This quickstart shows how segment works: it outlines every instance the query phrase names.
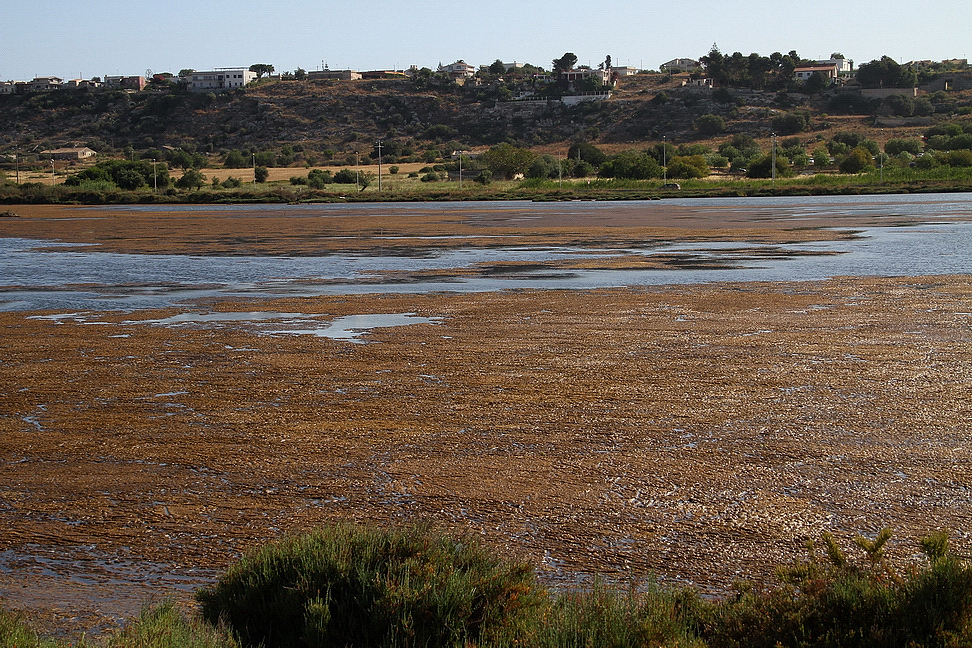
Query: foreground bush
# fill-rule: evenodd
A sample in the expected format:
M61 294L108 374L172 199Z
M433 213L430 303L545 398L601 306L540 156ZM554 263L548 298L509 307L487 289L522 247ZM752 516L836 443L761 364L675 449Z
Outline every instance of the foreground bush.
M41 638L28 623L15 614L0 609L0 648L57 648L57 642Z
M885 528L873 541L859 536L855 541L864 554L855 563L840 549L832 536L824 534L825 558L812 551L810 560L779 570L784 586L765 592L741 590L737 598L716 603L700 609L697 623L708 646L715 648L835 647L886 648L972 646L972 568L949 553L947 535L940 533L926 537L921 544L928 561L927 566L913 568L903 575L895 573L885 559L883 547L892 534Z
M198 618L188 618L179 612L174 603L168 601L154 607L144 609L138 617L120 629L95 640L83 638L76 645L81 648L239 648L239 644L229 631L220 626L213 626ZM70 643L41 637L24 620L13 614L0 609L0 648L66 648Z
M849 556L828 533L816 547L811 542L809 559L779 569L780 585L762 591L740 584L735 597L709 602L689 588L671 589L657 586L619 588L600 582L584 590L555 594L540 587L530 566L500 559L473 538L452 536L424 527L385 530L345 525L330 527L253 550L227 572L217 584L198 593L205 618L216 625L182 616L171 603L146 609L138 619L99 641L82 640L78 647L141 648L337 647L574 648L955 648L972 646L972 567L950 552L947 534L935 533L920 541L925 560L898 574L884 556L891 532L885 529L873 539L856 537L856 550ZM42 639L16 617L0 612L0 648L61 648L67 644Z
M509 634L544 597L528 564L503 560L469 536L454 537L422 527L383 530L342 525L324 528L303 536L292 537L251 552L226 573L215 586L198 592L204 616L212 622L224 619L245 645L272 648L332 646L462 646Z

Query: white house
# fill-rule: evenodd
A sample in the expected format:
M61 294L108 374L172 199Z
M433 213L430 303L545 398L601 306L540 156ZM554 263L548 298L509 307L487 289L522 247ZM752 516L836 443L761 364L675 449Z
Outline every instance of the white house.
M66 160L77 160L90 158L96 155L95 151L87 147L67 147L41 151L41 155L49 156L53 159Z
M199 92L216 92L243 87L257 78L257 74L245 68L218 68L212 71L193 72L188 78L189 87L190 91Z
M833 57L826 60L821 60L815 61L815 65L832 65L836 66L838 75L845 75L850 74L853 70L854 63L853 60L847 59L840 57Z
M560 77L565 79L569 82L575 81L591 77L595 77L600 79L602 83L606 85L610 83L611 70L597 69L586 67L579 67L560 73Z
M639 72L638 68L627 66L614 66L616 67L611 67L610 71L620 77L633 76L638 74Z
M663 72L675 73L680 72L692 72L700 67L699 61L688 58L677 58L660 65L659 69Z
M461 79L470 78L474 76L476 72L476 68L461 59L453 63L445 66L439 64L437 71L448 75L454 79Z
M0 82L0 95L9 94L15 94L15 83L12 81L6 81L4 82Z

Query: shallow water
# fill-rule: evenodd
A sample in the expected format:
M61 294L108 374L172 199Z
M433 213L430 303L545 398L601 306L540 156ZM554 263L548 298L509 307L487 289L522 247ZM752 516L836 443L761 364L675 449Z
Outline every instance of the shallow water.
M690 214L758 220L800 221L829 216L863 215L897 225L862 229L853 240L773 245L722 242L658 245L630 250L552 247L430 247L405 256L382 254L335 254L300 257L153 255L71 250L58 251L56 242L11 238L0 239L0 310L129 310L184 305L203 298L272 297L370 293L475 292L516 288L573 289L710 282L781 281L820 280L835 276L913 276L931 274L963 274L972 271L972 224L959 219L972 217L972 195L951 195L868 196L749 199L680 199L665 201L664 208L679 208ZM504 225L535 218L584 217L608 219L632 209L632 203L521 203L470 203L318 205L138 206L119 208L129 211L219 211L251 216L323 217L359 212L373 216L447 210L469 220L503 213ZM665 269L561 269L544 263L619 255L641 256L678 255L684 262ZM923 219L928 223L901 227L901 219ZM640 210L653 210L658 202L637 204ZM434 279L421 275L434 271Z

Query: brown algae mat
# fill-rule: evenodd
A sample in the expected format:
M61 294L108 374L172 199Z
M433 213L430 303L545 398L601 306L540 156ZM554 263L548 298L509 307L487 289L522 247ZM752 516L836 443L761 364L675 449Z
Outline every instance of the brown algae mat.
M529 558L549 583L579 584L594 575L692 584L711 594L725 593L738 578L772 582L773 566L805 556L804 543L829 530L842 540L894 528L893 553L905 562L916 554L915 539L935 529L948 529L959 554L972 554L969 437L972 403L972 281L965 275L791 283L701 285L583 291L513 291L493 293L322 297L208 304L202 310L317 314L323 323L345 314L414 313L431 321L370 330L356 343L311 335L265 334L243 320L162 326L157 321L183 311L0 314L0 603L33 611L46 627L77 632L135 612L143 602L168 594L184 600L249 547L330 521L401 522L424 519L483 535L495 547ZM112 231L100 221L70 220L58 239L79 241ZM4 230L39 228L41 217L23 219ZM116 239L139 238L116 223Z

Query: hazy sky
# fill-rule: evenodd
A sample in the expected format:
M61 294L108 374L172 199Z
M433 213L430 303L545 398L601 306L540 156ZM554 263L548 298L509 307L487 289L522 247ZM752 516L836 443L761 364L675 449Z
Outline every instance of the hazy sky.
M547 68L567 50L576 54L580 64L596 65L610 54L614 64L654 69L671 58L703 56L715 42L723 53L766 54L795 50L805 58L826 58L839 51L859 65L886 54L901 62L918 59L972 58L972 10L962 2L939 0L905 3L898 0L816 3L758 0L734 3L723 0L699 0L691 3L624 0L582 3L571 0L543 3L534 0L448 3L413 3L372 0L368 2L285 0L255 2L248 0L177 0L156 4L125 0L45 0L41 2L0 1L0 80L27 80L39 75L71 78L197 69L271 63L277 72L320 69L324 61L332 69L377 69L436 66L460 59L479 67L497 60L527 62Z

